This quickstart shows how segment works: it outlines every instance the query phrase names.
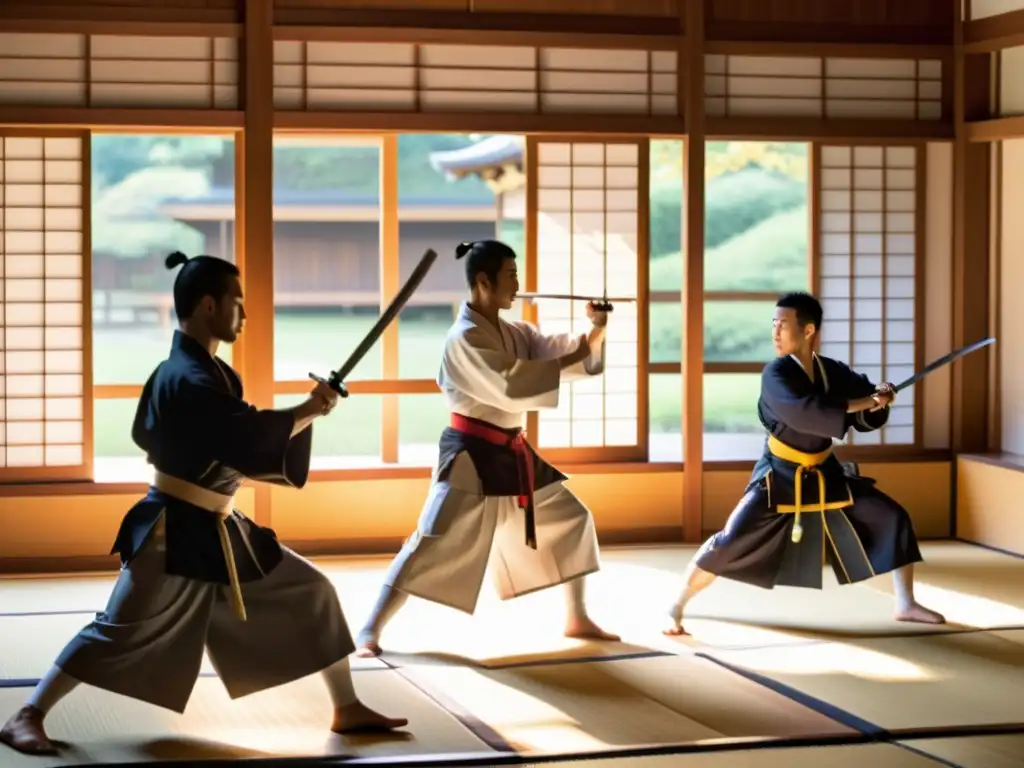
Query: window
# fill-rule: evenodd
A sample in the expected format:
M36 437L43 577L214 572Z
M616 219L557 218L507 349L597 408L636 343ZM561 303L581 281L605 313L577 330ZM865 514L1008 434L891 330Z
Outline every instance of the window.
M178 249L190 256L204 253L235 261L235 148L232 136L117 134L95 134L91 137L92 207L92 267L93 415L97 425L94 446L94 478L99 481L138 481L149 476L145 457L131 439L130 430L141 388L158 363L166 358L177 321L173 309L173 283L175 275L164 267L167 254ZM222 344L218 356L231 363L231 346Z
M810 217L808 199L810 148L808 144L765 142L707 142L705 180L704 387L704 460L753 460L763 451L764 431L756 415L762 367L775 355L771 342L771 320L777 296L784 291L810 289Z
M683 156L684 142L679 140L650 140L649 205L649 380L649 461L683 461L681 356L683 319L682 314L684 203Z
M381 311L384 228L387 222L381 215L381 138L374 136L315 136L282 134L275 136L273 148L274 286L274 349L275 408L296 406L313 386L308 377L310 372L325 376L341 365L375 323ZM382 400L379 391L363 392L358 391L340 405L335 417L318 422L313 429L313 466L318 468L372 464L379 461L381 446ZM382 343L373 346L348 378L378 382L382 377Z
M646 233L647 222L642 220L639 194L647 195L648 146L646 140L614 142L531 140L527 154L535 160L536 227L528 233L530 255L536 259L536 277L527 275L527 289L548 293L636 298L637 302L621 302L616 305L606 335L606 369L603 375L563 385L558 409L530 414L528 430L547 457L583 461L624 460L647 457L647 313L638 313L638 305L645 305L646 280L647 254L642 253L641 232ZM587 330L586 301L542 300L531 310L544 333L582 333Z
M525 284L528 268L525 245L526 194L525 138L517 135L437 134L402 134L397 137L398 244L400 281L404 281L428 247L440 254L428 276L404 309L398 321L397 388L402 394L392 395L394 413L388 438L398 463L432 467L436 460L439 434L450 421L449 411L436 383L444 340L468 291L464 261L455 260L454 251L459 242L487 239L501 239L516 251L521 284ZM522 302L517 302L507 317L522 318Z
M916 328L918 291L916 287L920 206L918 198L925 186L917 183L922 161L919 148L911 146L825 146L820 149L821 222L819 294L824 308L821 354L845 361L874 382L890 381L896 383L913 374L917 361ZM866 433L851 431L845 442L854 445L908 445L916 443L915 394L912 388L900 393L884 429Z
M0 131L0 230L3 260L0 336L0 479L87 479L90 473L89 443L92 424L86 406L90 380L84 345L86 328L84 285L83 159L86 151L81 135L5 135Z
M436 461L438 439L450 416L436 383L444 339L467 292L463 263L454 259L455 246L461 241L499 237L524 256L525 185L522 137L451 134L418 134L379 136L280 134L275 137L274 161L275 275L275 403L278 408L295 405L310 388L308 372L329 373L361 341L429 247L439 252L439 259L397 319L348 378L352 397L340 406L336 417L314 427L313 468L322 469L398 464L429 467Z

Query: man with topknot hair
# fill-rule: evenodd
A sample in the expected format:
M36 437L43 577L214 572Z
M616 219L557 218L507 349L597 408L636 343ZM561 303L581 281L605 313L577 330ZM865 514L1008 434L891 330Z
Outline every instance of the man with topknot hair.
M602 629L589 617L584 600L585 577L600 569L596 531L590 510L562 483L568 478L537 455L521 434L526 411L557 408L563 383L599 375L604 371L604 339L607 315L592 303L586 307L591 326L587 334L544 334L531 324L500 319L499 312L511 308L519 289L515 251L502 241L484 240L459 244L454 255L464 262L469 295L445 340L438 381L452 415L439 440L439 457L431 490L422 509L417 529L392 563L377 602L358 639L359 656L377 656L382 652L378 639L384 627L411 595L473 614L487 566L493 555L498 592L503 600L563 584L567 611L565 634L572 638L618 641L619 637Z
M166 259L168 269L181 268L174 282L174 305L179 322L167 360L159 364L144 386L132 427L132 437L154 468L154 479L146 496L126 513L112 551L121 555L122 569L106 607L70 641L24 705L0 730L0 741L29 754L57 753L43 726L50 709L82 682L180 713L184 711L200 670L204 648L232 699L322 672L334 705L333 731L388 730L406 725L408 720L386 717L362 705L355 693L348 659L355 646L333 585L310 563L280 544L272 530L259 526L233 508L233 496L246 478L301 489L308 479L314 420L333 411L339 396L326 385L317 385L302 404L287 410L259 410L244 401L240 376L216 355L220 343L233 343L242 330L246 316L237 266L206 254L190 259L178 251Z

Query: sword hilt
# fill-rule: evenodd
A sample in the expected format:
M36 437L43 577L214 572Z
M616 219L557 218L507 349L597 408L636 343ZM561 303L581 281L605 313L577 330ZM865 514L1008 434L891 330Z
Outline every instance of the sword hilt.
M327 386L339 394L340 397L345 398L349 397L349 392L342 381L338 377L336 371L332 371L329 379L325 379L313 373L309 373L309 378L319 383Z
M601 312L612 312L614 308L612 304L606 300L602 300L593 302L594 310Z

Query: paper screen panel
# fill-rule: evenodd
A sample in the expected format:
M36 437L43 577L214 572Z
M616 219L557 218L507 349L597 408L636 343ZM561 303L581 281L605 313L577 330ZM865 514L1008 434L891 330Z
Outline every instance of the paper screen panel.
M667 115L677 113L676 51L540 48L519 46L279 41L275 42L274 91L275 107L284 110L555 113L619 114L630 113Z
M708 116L762 116L828 119L878 119L937 120L942 118L942 68L939 60L744 56L714 55L705 56L705 103Z
M916 362L917 177L918 149L910 146L825 146L821 148L820 179L820 250L818 292L824 311L821 354L846 362L875 383L886 381L897 383L913 374ZM857 445L883 444L910 445L915 443L915 387L900 392L885 428L869 433L850 432L847 441Z
M238 40L229 38L183 37L163 37L93 35L90 40L90 105L97 107L170 107L200 109L236 109L238 105Z
M537 291L590 296L608 296L638 297L638 261L640 150L639 143L541 142L537 143ZM640 443L639 426L638 324L637 303L618 303L611 315L606 336L606 369L603 375L563 384L558 408L538 412L538 446L551 449L568 448L637 447ZM544 300L537 303L538 328L545 334L567 333L576 336L590 331L585 301Z
M87 44L86 36L81 34L45 34L4 32L0 36L0 104L32 106L86 106L88 89L86 56Z
M76 468L86 464L84 321L85 317L84 270L83 145L81 137L0 137L2 258L2 387L0 391L0 466L9 477L26 468Z
M1024 0L972 0L967 6L970 10L971 19L976 19L987 18L993 16L1018 10L1024 10Z
M236 109L238 105L238 40L229 38L13 33L0 33L0 104L35 106L75 106L79 107Z

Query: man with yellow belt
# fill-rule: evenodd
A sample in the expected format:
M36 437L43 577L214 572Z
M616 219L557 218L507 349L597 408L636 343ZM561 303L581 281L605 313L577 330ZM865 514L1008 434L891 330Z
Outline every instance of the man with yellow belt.
M121 554L123 566L105 610L74 637L24 705L0 730L0 741L29 754L52 754L56 751L44 728L44 719L53 706L82 682L180 713L184 711L200 669L204 648L232 699L322 672L334 705L333 731L387 730L405 725L407 720L386 717L367 708L355 695L348 659L355 646L332 583L310 563L279 544L273 530L259 526L232 508L233 496L246 478L301 488L308 478L313 420L336 407L337 394L320 384L303 404L288 410L258 410L244 402L240 376L215 355L220 342L234 342L245 320L239 272L230 262L204 255L192 260L177 252L166 259L168 268L184 265L174 283L175 310L180 322L168 359L159 365L143 388L131 434L156 471L149 493L126 514L112 550Z
M823 564L829 562L840 584L855 583L885 572L893 572L896 599L895 620L943 624L945 618L915 602L913 590L913 563L922 560L911 520L903 507L876 488L872 480L848 474L833 453L833 439L842 439L851 428L864 433L885 426L895 394L890 384L875 385L839 361L817 355L813 350L822 320L822 305L808 293L789 293L778 300L773 321L773 340L777 357L763 369L758 415L769 436L745 494L722 530L704 543L684 575L684 588L669 612L671 623L665 634L683 635L682 618L686 603L720 576L769 589L777 585L821 589Z

